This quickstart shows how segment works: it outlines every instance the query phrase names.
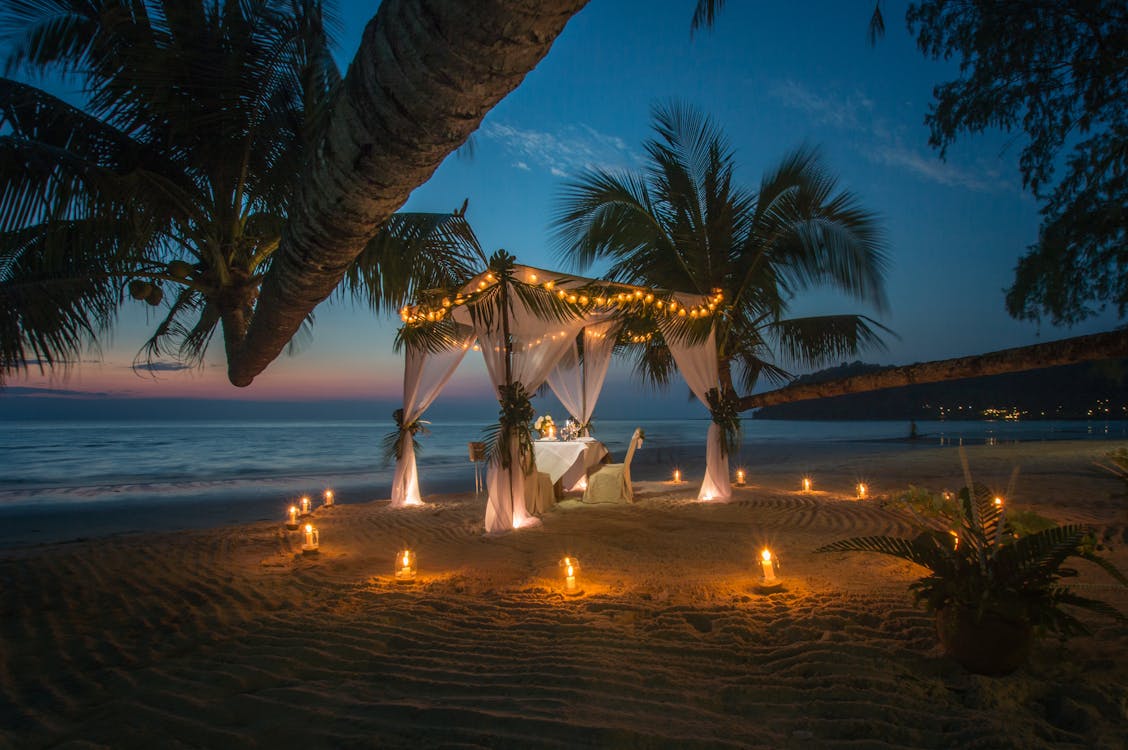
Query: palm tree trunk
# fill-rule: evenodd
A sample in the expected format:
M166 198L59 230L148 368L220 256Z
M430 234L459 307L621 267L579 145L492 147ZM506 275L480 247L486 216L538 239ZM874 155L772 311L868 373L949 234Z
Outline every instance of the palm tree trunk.
M569 20L588 0L385 0L368 26L333 107L325 133L321 137L290 211L282 242L264 282L259 304L243 342L229 361L229 378L236 386L245 386L276 358L309 313L334 290L352 260L381 226L432 173L480 124L484 116L538 64Z
M1093 360L1128 357L1128 330L1107 332L965 357L915 364L823 383L791 385L774 391L743 397L740 402L741 411L772 405L865 392L915 384L937 382L1036 369Z

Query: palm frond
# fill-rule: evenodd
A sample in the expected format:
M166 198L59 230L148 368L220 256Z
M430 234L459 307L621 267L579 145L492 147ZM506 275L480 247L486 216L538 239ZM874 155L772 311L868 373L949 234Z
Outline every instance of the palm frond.
M348 268L341 291L366 301L375 310L392 310L419 298L424 290L439 288L452 289L459 287L479 270L486 259L468 222L459 214L404 213L393 215Z
M892 334L888 328L863 315L835 315L831 316L816 316L775 321L765 326L766 332L778 342L779 351L789 361L803 368L819 367L831 362L854 356L864 349L884 349L884 344L878 332Z

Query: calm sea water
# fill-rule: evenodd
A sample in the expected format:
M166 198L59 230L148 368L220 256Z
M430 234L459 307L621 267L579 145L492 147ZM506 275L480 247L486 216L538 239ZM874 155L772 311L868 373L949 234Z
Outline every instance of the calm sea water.
M294 497L332 487L342 503L389 497L392 469L381 457L381 440L392 428L392 422L165 422L9 422L0 433L0 519L8 528L0 530L0 545L64 536L70 532L47 533L41 520L68 514L85 514L82 528L96 532L208 525L277 517ZM745 420L743 452L735 462L754 468L789 450L811 450L813 446L849 443L883 449L909 435L906 422L802 422ZM646 429L645 449L636 454L632 470L638 480L665 478L673 464L684 467L689 477L702 468L707 420L596 422L595 433L620 461L629 435L637 425ZM918 422L919 445L1066 439L1123 439L1128 437L1127 422L947 422ZM467 441L481 439L484 423L435 422L418 457L424 495L473 489L473 466L468 460ZM129 508L126 524L120 511Z

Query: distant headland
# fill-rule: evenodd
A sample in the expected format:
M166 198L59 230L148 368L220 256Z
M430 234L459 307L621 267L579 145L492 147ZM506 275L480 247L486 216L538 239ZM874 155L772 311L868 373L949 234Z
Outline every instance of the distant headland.
M764 407L754 414L755 419L806 420L842 420L891 419L914 420L1049 419L1128 419L1128 360L1109 360L1022 372L919 385ZM815 383L879 371L893 367L866 363L858 361L802 376L795 382Z

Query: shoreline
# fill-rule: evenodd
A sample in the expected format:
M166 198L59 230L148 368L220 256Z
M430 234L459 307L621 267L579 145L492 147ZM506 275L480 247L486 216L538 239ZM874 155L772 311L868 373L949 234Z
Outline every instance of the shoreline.
M339 505L349 505L384 500L390 496L391 467L369 476L353 474L341 482L329 477L275 477L268 480L241 480L237 487L219 480L207 488L181 488L175 482L167 484L175 491L154 491L154 482L132 485L128 493L105 493L93 500L0 503L0 551L126 534L214 528L235 524L281 520L287 507L301 494L310 494L317 503L321 488L334 487ZM766 479L774 490L797 486L804 474L822 474L834 492L849 496L855 483L864 480L879 494L907 489L910 484L949 488L962 481L956 443L927 440L858 439L803 444L791 441L747 444L730 462L730 469L744 468L751 486ZM649 439L645 448L636 453L631 472L637 482L663 483L677 467L687 476L686 488L694 487L704 469L704 445L660 445ZM996 442L965 440L963 446L984 449L985 466L1005 475L1024 462L1024 449L1039 450L1037 446L1056 446L1068 454L1090 453L1095 458L1117 447L1128 446L1128 440L1064 439ZM473 465L468 463L429 470L425 456L419 463L423 496L451 495L473 487ZM920 462L912 457L937 451L933 458ZM948 472L933 471L931 467L947 465ZM825 481L816 476L816 486Z

